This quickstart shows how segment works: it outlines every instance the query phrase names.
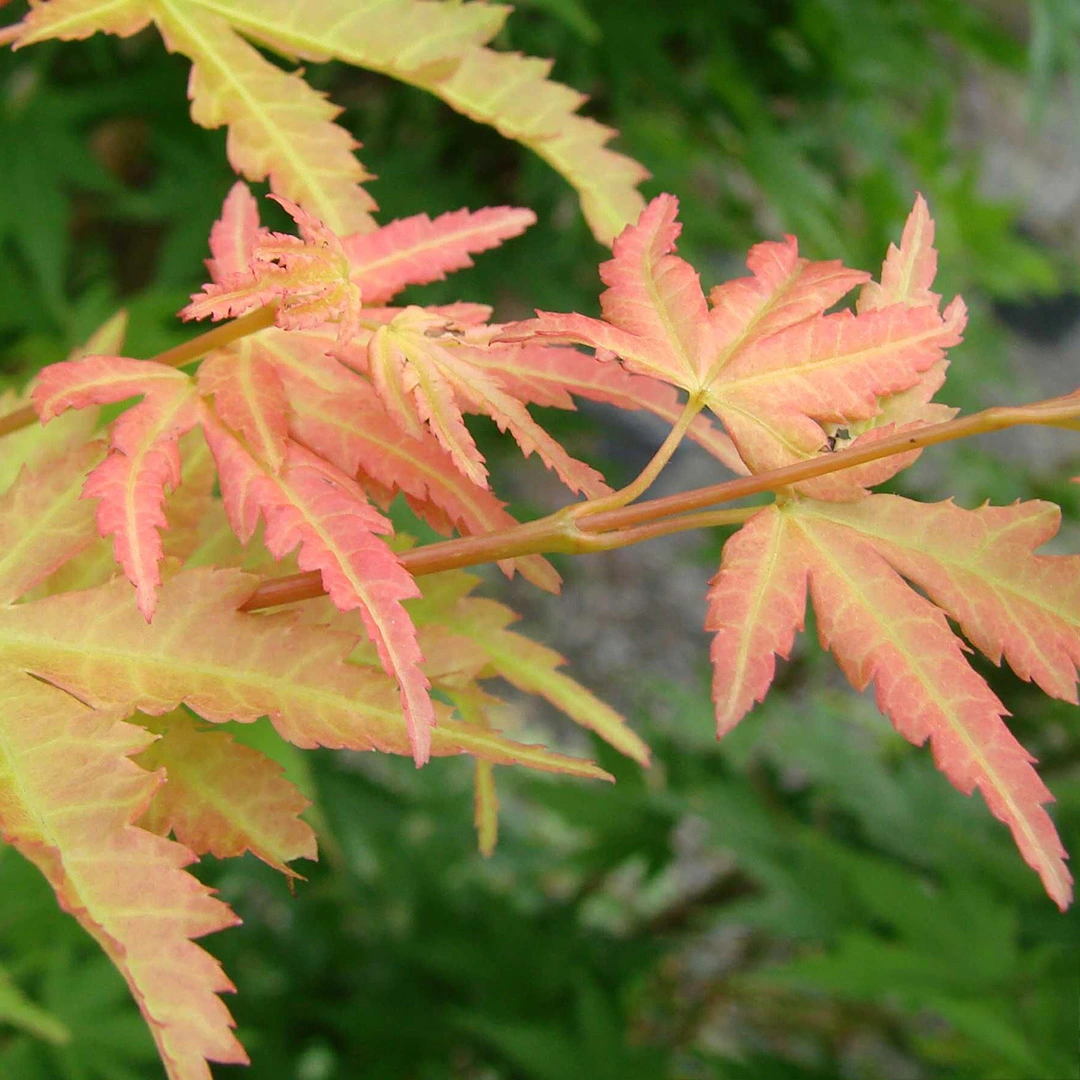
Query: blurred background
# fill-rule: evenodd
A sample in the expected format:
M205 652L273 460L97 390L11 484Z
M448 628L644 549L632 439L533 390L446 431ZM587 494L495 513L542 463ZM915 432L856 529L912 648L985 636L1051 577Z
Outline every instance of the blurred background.
M981 801L963 798L842 679L808 630L767 703L718 745L709 705L704 593L725 535L684 536L558 564L567 581L560 601L486 579L525 616L523 629L566 654L573 674L625 712L656 753L646 774L522 703L524 732L594 756L619 777L614 788L499 770L503 833L491 860L476 854L468 762L443 760L417 774L410 762L370 755L275 753L316 802L324 856L294 888L254 859L200 868L246 922L206 942L241 989L232 1006L254 1066L214 1074L270 1080L930 1080L1060 1080L1079 1076L1080 917L1058 913ZM805 254L876 271L919 189L937 220L941 292L966 296L973 320L940 398L965 410L1063 393L1080 383L1080 6L1073 0L771 0L735 6L708 0L520 0L499 45L557 59L554 76L592 95L589 113L623 132L617 146L653 171L645 194L671 190L682 199L682 251L709 284L739 274L749 244L791 231ZM0 372L9 386L62 357L121 305L131 313L128 353L142 358L192 335L173 316L202 282L207 233L231 181L222 134L193 127L186 109L187 64L145 34L0 53ZM419 92L338 64L311 66L308 78L345 108L383 217L510 203L534 207L541 220L527 235L413 299L489 301L504 320L533 309L596 311L602 250L583 226L574 193L540 161ZM35 870L0 851L0 1077L16 1080L158 1080L161 1068L122 980L57 905ZM1037 496L1061 503L1066 518L1057 551L1080 547L1077 439L1039 429L938 447L889 487L923 500L955 496L965 507ZM1067 847L1080 851L1080 729L1077 711L977 659L1058 800L1054 814ZM631 479L664 435L637 416L592 408L541 418L615 482ZM520 517L543 512L560 498L547 478L477 424L500 491ZM718 480L716 463L685 448L660 482L671 491Z

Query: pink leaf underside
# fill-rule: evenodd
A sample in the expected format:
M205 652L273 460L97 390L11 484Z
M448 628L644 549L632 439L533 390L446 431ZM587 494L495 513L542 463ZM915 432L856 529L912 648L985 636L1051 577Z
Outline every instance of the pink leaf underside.
M919 746L929 737L937 765L958 789L969 795L977 786L994 815L1009 826L1022 856L1039 874L1049 895L1062 909L1070 902L1072 881L1063 862L1064 851L1051 820L1041 805L1052 798L1030 763L1032 759L1003 723L1004 707L967 661L941 610L910 588L871 544L850 529L813 515L812 504L810 513L795 513L793 544L786 557L802 562L809 570L810 586L822 644L833 652L852 685L860 691L874 680L878 705L902 735Z
M970 642L997 665L1003 657L1020 678L1037 683L1048 695L1077 703L1077 671L1080 666L1080 555L1038 555L1034 552L1057 533L1061 511L1051 503L1032 502L968 511L951 503L923 504L885 494L875 494L857 506L835 505L817 508L820 514L861 533L893 567L921 589L958 624Z
M492 207L473 212L463 209L443 214L433 220L424 214L394 221L373 232L355 234L343 239L343 245L350 262L352 280L359 286L365 305L381 305L409 284L423 284L444 279L448 272L473 266L470 256L499 246L504 240L518 235L535 222L535 215L529 210L507 207Z
M280 375L293 406L290 418L290 436L352 477L361 472L391 494L402 491L416 511L442 532L456 526L463 534L484 534L517 524L492 493L469 482L434 438L425 432L418 438L405 437L368 381L325 353L326 344L317 334L287 334L274 330L259 335L253 344ZM551 592L558 592L561 578L542 556L529 556L499 563L510 577L516 567L532 583Z
M97 441L72 448L61 456L36 467L32 472L24 467L14 484L0 499L0 603L9 603L19 598L92 543L96 537L93 507L80 497L87 471L100 461L104 450L103 443Z
M397 689L382 671L346 662L357 643L357 635L300 623L296 611L254 616L237 610L252 594L259 579L236 571L197 569L178 572L162 585L157 616L149 626L138 614L127 582L117 579L86 592L61 594L0 609L0 639L11 665L63 688L95 708L162 714L184 703L210 722L235 720L246 723L267 715L283 738L304 749L320 746L408 754L412 751ZM438 705L439 725L430 731L433 757L469 753L497 764L522 764L532 768L598 778L610 778L595 766L541 748L515 743L491 732L451 720L446 706Z
M926 305L938 310L941 297L930 289L937 272L937 253L933 246L934 224L923 196L919 194L905 225L899 248L891 244L882 268L880 283L871 281L864 286L858 300L857 309L860 313L898 303L903 303L914 306Z
M244 542L253 534L260 513L266 523L264 542L275 558L282 558L299 545L299 565L302 570L320 570L325 588L339 611L359 609L366 630L375 643L385 670L397 679L415 760L421 765L430 754L430 729L435 720L415 630L400 601L419 594L414 581L378 535L392 532L391 524L368 503L363 493L348 476L296 443L288 443L281 473L275 477L218 424L208 419L203 428L217 463L223 498L233 529Z
M646 410L674 425L684 409L678 394L670 384L650 377L632 374L621 366L570 348L526 344L510 349L491 348L475 354L473 362L493 372L510 395L527 404L568 409L575 407L571 395L614 405L625 410ZM748 471L729 437L701 414L690 427L689 436L735 473L746 475Z
M148 770L164 769L166 778L137 824L161 836L172 835L197 855L211 854L218 858L238 857L249 851L272 867L291 877L297 876L286 864L298 858L317 859L317 842L311 827L297 816L311 804L283 775L282 766L258 751L237 742L226 732L207 729L182 710L177 710L158 720L147 720L146 726L161 737L139 756L138 764Z
M599 472L569 456L563 447L532 419L523 404L504 390L497 379L472 360L481 349L441 335L445 327L438 318L420 308L408 307L391 324L376 332L367 353L374 383L389 411L408 434L415 434L416 416L424 421L466 476L482 486L487 486L481 458L462 420L462 411L489 415L503 431L509 430L526 457L535 451L572 491L597 497L610 491Z
M212 225L209 242L212 257L207 260L207 268L212 281L219 282L229 279L241 278L251 273L251 262L260 224L257 202L246 184L238 180L230 190L223 204L221 217Z
M89 709L68 694L21 674L12 674L0 684L0 830L5 838L42 871L62 904L94 938L124 976L156 1042L169 1076L181 1080L210 1080L207 1060L237 1064L248 1060L232 1033L233 1021L218 994L235 990L216 960L191 940L238 923L236 916L210 890L182 869L194 859L189 849L133 826L160 782L161 775L143 771L128 758L147 746L146 731Z
M273 472L279 471L284 460L288 428L288 403L283 385L274 368L249 339L226 349L217 351L201 363L197 376L200 393L214 396L214 411L226 425L243 436L255 457L270 466Z
M775 656L789 657L796 632L802 630L804 622L807 568L788 553L785 515L772 506L751 517L724 545L720 569L710 583L705 629L716 634L710 647L713 666L713 689L718 737L731 730L756 702L763 701L775 675Z

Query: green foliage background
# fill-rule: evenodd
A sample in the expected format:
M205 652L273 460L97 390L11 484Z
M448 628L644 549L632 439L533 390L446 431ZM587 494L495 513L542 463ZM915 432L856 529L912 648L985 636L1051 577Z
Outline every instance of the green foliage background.
M289 752L260 729L236 732L274 751L319 804L324 859L295 890L255 861L204 868L246 924L208 942L242 990L233 1007L258 1080L649 1080L653 1078L1054 1080L1077 1076L1080 919L1058 915L985 808L949 789L928 758L893 735L869 702L839 687L832 664L808 643L785 669L771 701L719 746L712 739L702 636L699 683L659 686L625 672L618 701L657 752L649 774L591 748L620 779L614 789L501 772L503 839L489 862L475 854L467 762L439 762L417 774L406 761ZM956 135L963 91L974 76L1015 79L1034 125L1078 84L1080 14L1069 0L1017 5L940 0L772 0L748 5L640 0L523 0L501 44L557 59L556 76L593 94L593 114L622 130L620 146L654 171L646 192L675 191L683 201L684 252L712 281L736 273L745 247L766 235L795 232L804 253L874 269L920 188L938 220L943 292L962 291L974 309L972 329L954 364L949 402L971 408L984 404L986 384L1008 377L1006 337L993 305L1078 289L1077 253L1025 237L1014 208L979 195L979 149L961 150ZM191 334L172 317L200 282L207 233L231 182L222 135L195 128L186 116L186 64L144 35L0 53L0 363L12 383L62 356L121 304L131 310L130 354L145 357ZM595 310L601 249L584 229L571 191L539 161L414 90L329 64L308 75L346 109L386 217L509 202L535 207L541 224L425 298L491 300L506 319L532 308ZM57 906L42 881L13 854L0 852L0 1076L14 1080L139 1080L160 1076L149 1040L119 978ZM989 443L938 453L939 470L912 473L911 493L975 502L1035 495L1063 503L1075 537L1080 501L1060 468L1001 456ZM1067 846L1080 851L1080 742L1075 711L984 665L1059 800L1056 817ZM550 418L570 440L605 453L587 418Z

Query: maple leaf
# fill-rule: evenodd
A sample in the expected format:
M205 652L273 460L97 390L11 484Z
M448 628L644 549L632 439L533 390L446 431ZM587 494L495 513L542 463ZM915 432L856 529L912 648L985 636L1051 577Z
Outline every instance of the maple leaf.
M278 468L285 429L353 477L363 472L368 488L404 492L417 512L443 530L447 519L466 529L488 528L503 510L490 496L470 494L452 474L455 468L476 488L486 491L486 467L462 417L464 411L485 413L513 435L526 454L536 451L573 490L600 495L608 490L598 472L575 460L531 418L521 401L503 388L496 371L483 368L492 349L505 359L518 348L490 344L496 329L483 326L489 310L479 305L453 305L447 308L371 308L339 310L334 299L308 304L324 283L319 271L308 284L306 267L319 262L323 239L355 261L334 271L334 278L362 291L370 282L382 301L406 283L428 281L468 262L469 253L485 250L524 229L532 220L531 213L507 208L447 214L432 222L422 216L394 223L366 237L354 237L343 244L301 215L299 249L316 244L311 259L299 259L296 274L282 276L275 262L262 274L258 254L266 230L259 228L255 202L244 184L236 184L211 235L211 281L182 313L188 317L225 317L278 297L281 301L276 320L287 336L264 331L238 347L212 354L199 386L214 396L223 419L245 436L257 456ZM381 442L405 443L410 451L390 468L382 451L374 454L365 430L373 424L376 441L388 422L395 433ZM551 589L558 581L546 566L534 559L517 563L534 580ZM373 409L368 389L373 384L380 394L381 409ZM287 313L295 299L305 313L299 322ZM442 446L442 454L425 445L429 431ZM267 365L288 385L280 392ZM360 422L357 409L373 423Z
M179 437L198 423L199 403L191 377L160 364L112 356L91 356L78 361L67 361L47 367L38 376L31 396L43 424L67 409L119 402L136 395L143 395L143 401L120 416L111 426L109 455L87 477L83 495L99 498L95 519L101 536L113 536L115 556L137 591L140 610L149 622L153 614L163 548L159 530L168 525L162 508L167 488L174 488L180 481Z
M412 754L396 686L382 671L345 663L359 635L300 623L294 611L273 615L248 614L238 610L258 585L258 578L233 570L191 569L177 573L163 583L154 620L148 625L139 615L126 584L118 579L81 593L60 594L0 609L0 662L63 688L94 708L160 715L185 704L205 720L250 722L267 715L281 736L305 750L318 746ZM537 747L527 746L449 719L446 706L436 705L439 723L430 733L433 757L467 753L501 764L513 764L595 778L609 778L595 766Z
M460 112L533 149L578 189L586 217L598 239L607 242L642 209L636 186L649 174L636 162L605 147L615 132L576 113L585 96L546 78L552 63L484 47L500 30L510 8L480 2L445 4L422 0L325 0L316 7L289 0L36 0L22 22L4 30L0 39L20 47L51 39L78 40L100 31L129 37L154 22L169 50L181 53L193 61L189 87L193 121L207 128L228 127L227 154L232 167L252 181L269 178L273 191L305 208L340 235L370 230L375 203L360 184L369 177L353 154L359 144L334 121L340 111L294 72L286 72L265 59L250 41L291 58L320 62L336 58L428 90Z
M211 235L211 250L227 248L226 257L209 259L208 266L217 278L180 313L187 318L228 318L277 301L276 324L285 329L303 329L332 321L339 324L339 340L347 341L359 330L360 289L351 279L351 266L339 236L294 203L277 196L271 196L287 210L299 227L300 237L260 228L251 234L246 270L225 270L241 258L239 245L244 242L250 211L236 185L226 202L222 217L216 224L217 236ZM243 215L234 228L230 217Z
M138 764L149 771L164 769L167 777L138 821L140 827L166 837L171 831L177 840L198 855L209 853L219 858L236 857L249 851L274 868L291 877L299 876L286 865L296 858L317 859L315 833L298 815L310 804L282 774L281 766L257 751L233 740L229 734L200 727L185 710L174 710L158 718L138 717L140 725L161 736L136 758Z
M416 583L377 534L392 534L392 525L369 504L361 489L348 476L297 444L286 443L284 462L280 474L272 474L223 428L207 417L203 428L217 464L225 507L234 530L244 542L252 536L260 514L266 522L264 543L277 559L299 546L299 566L304 570L319 569L329 597L340 611L358 609L386 670L398 680L403 708L417 765L424 764L430 753L430 727L436 723L414 629L400 601L419 594Z
M1076 666L1080 661L1080 556L1036 556L1032 549L1056 531L1055 509L1041 503L966 511L947 503L931 507L888 495L872 495L861 501L841 504L806 499L761 511L725 544L721 568L710 589L707 629L713 630L714 693L720 734L730 729L767 690L774 675L774 654L788 657L795 632L801 628L808 581L823 646L832 650L852 684L860 690L875 681L878 705L905 737L919 745L929 737L937 766L966 794L978 787L993 813L1009 826L1024 858L1040 875L1049 895L1064 909L1071 897L1071 879L1063 863L1064 851L1043 804L1051 799L1025 752L1003 723L1004 707L964 658L961 643L947 626L946 613L957 620L970 641L997 663L1003 654L1021 677L1037 679L1046 692L1076 702ZM925 590L929 600L907 586L903 578Z
M526 456L535 451L549 468L553 469L570 489L596 498L609 490L598 472L571 458L557 442L533 420L521 402L505 391L496 377L470 360L479 347L448 337L446 319L411 305L374 333L366 350L366 362L357 359L355 346L341 354L352 365L367 367L385 405L407 434L416 435L424 424L437 438L462 473L479 486L487 487L487 470L462 417L462 410L489 415L502 431L509 430Z
M813 263L799 257L794 238L756 245L747 260L752 276L714 288L706 301L695 271L675 254L677 199L661 194L616 241L613 258L600 268L607 289L601 298L603 319L539 312L538 318L504 328L502 339L562 341L592 346L600 358L618 357L628 370L677 385L719 417L750 472L764 472L816 456L828 443L826 426L855 425L880 415L880 399L918 387L924 375L940 364L946 348L959 342L966 311L959 297L940 315L935 304L901 301L826 315L827 309L870 275L831 262ZM798 490L821 497L852 498L864 490L856 478L836 476L803 483ZM870 469L862 475L874 483L883 478Z
M215 960L191 940L235 924L240 920L211 891L182 869L195 858L186 847L137 828L133 822L142 814L163 777L140 769L129 757L145 749L150 737L147 731L86 707L72 696L10 668L0 678L0 834L45 875L61 904L93 937L124 976L156 1042L170 1080L211 1080L206 1060L238 1064L249 1060L232 1033L233 1021L217 994L235 989Z
M1077 668L1080 663L1080 556L1040 556L1034 551L1058 531L1058 508L1038 503L966 511L949 502L930 506L889 495L866 495L861 487L887 478L914 459L910 454L884 468L857 467L848 485L825 485L803 492L753 516L725 545L720 570L711 583L706 628L716 633L711 649L718 733L729 731L768 690L775 673L775 656L789 657L795 633L802 628L808 586L817 616L822 645L832 650L852 684L861 691L873 680L879 706L902 734L917 745L930 740L937 766L966 794L978 787L992 812L1010 827L1022 856L1038 872L1049 895L1064 909L1071 897L1071 879L1064 865L1064 849L1042 804L1052 798L1003 721L1005 708L963 657L963 643L952 633L945 616L954 619L968 640L996 664L1004 657L1022 679L1034 679L1046 693L1075 703ZM879 283L867 282L859 296L859 315L909 310L936 314L941 299L930 290L936 266L932 220L920 196L906 224L900 247L890 247ZM916 426L953 412L929 401L944 379L945 360L938 358L912 386L881 401L877 415L867 417L857 441L873 438L897 426Z

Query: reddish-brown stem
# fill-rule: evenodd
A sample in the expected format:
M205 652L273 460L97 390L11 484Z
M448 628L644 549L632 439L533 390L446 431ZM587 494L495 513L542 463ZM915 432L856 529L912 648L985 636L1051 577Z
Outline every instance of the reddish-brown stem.
M755 508L710 513L691 513L705 508L766 492L899 453L1022 424L1052 425L1080 430L1080 390L1066 396L1017 407L994 407L970 416L893 435L863 447L826 454L777 470L632 505L581 516L579 503L544 518L493 534L435 543L403 554L400 561L416 576L530 554L606 550L677 531L744 520ZM318 571L265 580L242 607L249 611L313 598L323 594Z
M633 505L618 512L603 512L582 519L581 526L584 531L606 531L613 528L624 528L673 514L684 513L778 489L820 476L897 454L1024 424L1076 428L1080 414L1080 394L1080 389L1066 396L1015 407L993 407L969 416L896 434L862 447L822 455L783 468Z
M221 324L190 340L154 356L152 361L174 367L180 367L199 359L214 350L273 325L277 308L276 304L268 304L233 320Z

